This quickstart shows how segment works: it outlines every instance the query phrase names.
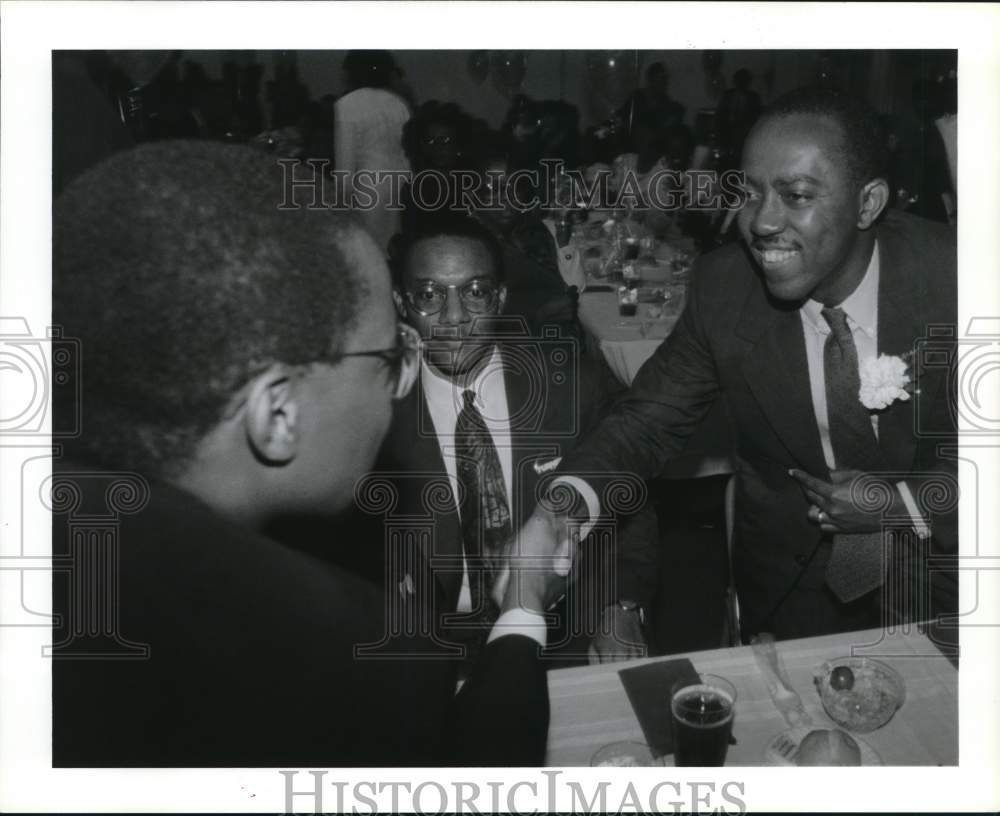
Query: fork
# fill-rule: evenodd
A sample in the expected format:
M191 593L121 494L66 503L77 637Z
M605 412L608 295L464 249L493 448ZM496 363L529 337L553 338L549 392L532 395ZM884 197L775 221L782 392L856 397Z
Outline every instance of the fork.
M798 749L798 745L785 734L780 734L773 744L774 749L783 759L790 760L796 753Z
M751 646L758 665L762 673L769 693L775 706L790 726L809 725L813 722L805 710L798 694L788 686L783 678L778 656L773 637L768 633L762 633L751 641Z

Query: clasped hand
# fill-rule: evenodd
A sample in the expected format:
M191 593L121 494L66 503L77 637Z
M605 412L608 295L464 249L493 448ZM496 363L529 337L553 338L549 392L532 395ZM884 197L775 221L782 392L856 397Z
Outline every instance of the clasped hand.
M854 497L852 485L859 479L867 477L867 473L856 470L835 470L831 472L831 482L823 480L793 468L789 473L799 484L811 504L806 516L825 533L861 533L876 532L882 529L884 516L905 513L901 495L896 487L892 488L892 506L874 512L860 507Z
M580 522L571 520L567 515L556 514L539 506L506 548L504 563L494 584L493 595L502 612L518 607L534 612L544 612L557 602L565 592L567 581L572 569L580 538Z

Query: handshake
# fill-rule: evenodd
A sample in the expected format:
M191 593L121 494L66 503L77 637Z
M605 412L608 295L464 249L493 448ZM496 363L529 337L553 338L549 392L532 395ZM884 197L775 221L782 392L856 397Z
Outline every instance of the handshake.
M591 524L590 512L579 493L567 482L557 481L549 489L531 516L505 547L502 557L502 565L493 585L493 597L502 612L517 608L536 613L545 612L557 603L564 594L575 564L580 543L589 531Z

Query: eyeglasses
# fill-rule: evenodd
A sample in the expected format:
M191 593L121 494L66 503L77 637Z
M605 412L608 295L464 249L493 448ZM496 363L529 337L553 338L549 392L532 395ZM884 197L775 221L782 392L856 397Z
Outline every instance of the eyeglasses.
M444 285L433 282L422 283L417 289L405 292L405 296L411 307L422 316L430 316L438 313L445 307L449 290L457 290L461 304L470 314L483 314L491 311L498 301L498 287L493 281L473 280L461 285Z
M410 391L415 383L418 366L420 337L418 332L408 325L400 323L397 326L397 341L394 347L387 349L352 352L341 354L339 358L358 357L374 357L380 359L388 368L393 400L403 399Z

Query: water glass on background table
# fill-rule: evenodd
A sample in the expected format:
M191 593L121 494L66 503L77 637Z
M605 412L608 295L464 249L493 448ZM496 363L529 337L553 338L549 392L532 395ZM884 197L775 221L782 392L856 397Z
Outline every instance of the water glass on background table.
M638 306L638 290L635 288L630 288L626 286L620 286L618 290L619 314L623 317L636 317Z
M623 259L626 261L634 261L638 259L641 247L639 237L626 237L623 243Z
M736 690L732 683L715 675L703 674L699 684L687 682L678 683L672 690L670 702L675 766L714 767L724 766L733 725Z

